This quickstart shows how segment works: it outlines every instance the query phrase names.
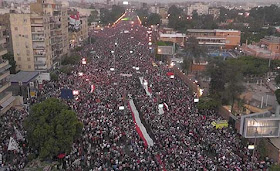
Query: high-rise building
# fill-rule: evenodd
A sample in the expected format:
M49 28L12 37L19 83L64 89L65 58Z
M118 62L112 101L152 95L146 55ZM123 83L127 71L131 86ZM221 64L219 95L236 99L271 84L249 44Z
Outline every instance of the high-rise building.
M46 23L47 25L49 24L51 37L51 41L52 59L54 65L58 64L63 56L67 54L69 49L68 34L68 22L67 7L64 6L60 3L58 3L54 0L37 0L37 2L30 5L30 10L32 13L36 13L42 16L45 16L50 17L50 23Z
M11 92L7 90L11 85L11 84L8 79L9 74L10 76L10 72L9 70L10 66L8 60L3 60L2 57L4 55L8 52L7 51L4 45L6 43L6 39L3 35L5 28L6 27L0 26L0 115L4 113L12 106L15 99L12 95L12 92Z
M15 60L17 64L17 70L28 71L46 71L50 69L56 65L60 63L62 56L67 55L69 49L68 36L68 22L67 9L61 6L62 4L57 3L53 0L38 0L37 2L30 5L30 9L31 13L25 14L17 14L13 13L9 14L10 24L10 28L12 44L14 55Z

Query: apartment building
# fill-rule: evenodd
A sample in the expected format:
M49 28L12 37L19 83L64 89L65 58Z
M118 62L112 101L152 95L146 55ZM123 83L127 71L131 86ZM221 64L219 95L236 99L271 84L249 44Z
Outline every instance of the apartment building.
M4 45L6 43L6 39L4 35L3 37L3 32L4 32L6 28L2 26L0 26L0 115L4 113L9 109L10 109L13 104L13 103L15 100L16 99L12 96L12 92L11 92L7 90L11 85L11 84L8 79L8 77L10 74L9 68L10 68L9 62L7 60L3 60L2 57L3 55L7 53L7 50Z
M217 19L220 15L220 9L218 8L209 8L208 13L208 14L213 16L214 19Z
M240 38L241 32L237 30L224 30L216 29L212 30L200 29L188 29L187 32L187 37L194 37L198 40L200 45L207 46L211 48L228 49L232 49L240 45Z
M37 2L35 3L31 3L30 8L31 13L35 13L41 16L45 16L50 18L49 22L46 22L45 25L50 28L51 46L52 55L52 59L53 65L56 65L60 63L62 56L67 55L68 51L69 51L68 34L68 22L67 7L62 5L61 3L58 3L54 0L37 0Z
M195 10L198 14L199 15L204 15L208 14L208 12L209 6L205 4L201 3L197 3L193 4L187 7L187 14L188 16L192 16L192 15Z
M57 3L53 0L39 0L35 3L31 3L30 6L31 13L26 14L24 13L10 13L9 16L10 35L12 43L11 42L15 60L17 64L17 70L28 71L46 71L52 68L56 65L60 63L62 56L67 55L69 50L68 33L68 22L67 9L62 7L62 4Z

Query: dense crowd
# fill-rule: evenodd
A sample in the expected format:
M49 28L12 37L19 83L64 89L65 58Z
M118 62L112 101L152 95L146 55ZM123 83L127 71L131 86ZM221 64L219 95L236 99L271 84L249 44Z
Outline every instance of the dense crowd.
M153 59L148 45L150 35L147 28L139 25L137 18L129 12L127 16L132 18L134 22L128 21L121 21L114 26L100 31L89 33L96 39L96 43L86 45L80 53L81 58L86 58L87 64L80 63L73 66L71 74L60 73L58 81L46 82L37 99L32 99L32 104L49 97L55 97L60 98L60 91L65 88L80 91L73 100L64 100L77 114L79 119L83 122L84 126L81 138L74 142L70 153L65 156L63 166L65 170L167 170L259 170L266 169L269 163L260 163L258 154L252 163L251 154L247 147L242 145L240 137L232 128L216 129L210 123L221 118L213 111L199 112L194 104L193 96L189 92L188 86L176 77L172 79L165 74L173 70L166 65L157 63L153 65ZM28 148L23 148L18 152L6 151L10 135L15 137L14 124L25 135L22 126L22 120L27 114L26 110L18 110L12 109L1 117L0 134L0 153L2 157L0 164L8 168L7 170L21 170L27 162ZM129 94L131 95L141 116L142 120L155 144L147 147L136 131L131 112L128 107ZM143 77L148 83L153 97L147 96L138 78ZM164 103L168 104L168 110L165 109L164 114L159 114L158 105ZM27 141L21 140L20 146L26 146ZM125 110L119 110L119 106L124 106ZM95 86L92 92L91 85Z

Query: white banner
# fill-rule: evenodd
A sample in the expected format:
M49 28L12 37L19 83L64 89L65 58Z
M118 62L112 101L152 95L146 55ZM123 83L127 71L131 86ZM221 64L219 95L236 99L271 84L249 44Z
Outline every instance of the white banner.
M148 81L143 78L144 77L139 77L140 82L144 89L147 95L148 95L151 99L152 95L149 91L148 85Z
M20 132L15 128L17 127L14 127L14 128L16 135L17 140L24 140L24 138Z
M8 147L8 150L14 150L19 151L19 148L17 143L11 136L10 139Z

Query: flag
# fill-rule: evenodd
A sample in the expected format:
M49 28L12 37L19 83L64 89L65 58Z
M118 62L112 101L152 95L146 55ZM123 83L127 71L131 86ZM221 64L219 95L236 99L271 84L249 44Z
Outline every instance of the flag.
M165 75L170 76L175 74L172 72L167 72L167 74Z
M14 150L19 151L19 148L17 143L11 136L10 139L8 147L8 150Z
M64 153L62 153L58 155L58 158L61 159L65 157L67 155Z
M164 102L164 107L165 107L168 112L169 110L169 108L167 104L165 103Z
M17 140L24 140L24 138L20 132L20 131L17 130L15 126L14 128Z
M90 93L93 93L95 89L95 85L91 85L91 89Z

